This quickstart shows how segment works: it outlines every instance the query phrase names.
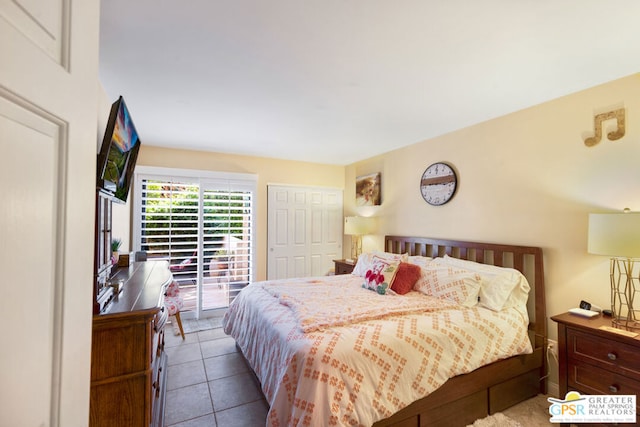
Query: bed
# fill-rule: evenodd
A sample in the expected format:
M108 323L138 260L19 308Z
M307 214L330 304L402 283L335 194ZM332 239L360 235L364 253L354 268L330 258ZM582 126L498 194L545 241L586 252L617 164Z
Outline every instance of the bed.
M351 275L253 283L243 290L228 310L223 321L225 332L233 337L259 381L270 408L267 426L307 425L422 426L430 425L465 426L477 419L502 410L545 391L546 322L542 249L534 247L386 235L384 253L419 259L423 257L437 259L433 264L463 263L491 265L522 273L527 285L524 304L497 311L475 306L450 306L450 301L411 291L400 298L359 289L363 277Z

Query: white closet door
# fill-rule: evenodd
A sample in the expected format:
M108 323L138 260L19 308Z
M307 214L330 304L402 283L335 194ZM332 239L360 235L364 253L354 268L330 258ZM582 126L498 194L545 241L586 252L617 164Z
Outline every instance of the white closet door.
M0 311L6 323L3 333L3 348L0 352L0 426L82 426L88 423L92 310L95 171L97 148L98 42L99 0L0 1L0 149L2 153L0 219L0 260L3 276Z
M343 200L342 190L333 189L275 185L268 185L268 253L267 278L271 280L295 277L304 277L326 275L333 266L333 260L342 256Z

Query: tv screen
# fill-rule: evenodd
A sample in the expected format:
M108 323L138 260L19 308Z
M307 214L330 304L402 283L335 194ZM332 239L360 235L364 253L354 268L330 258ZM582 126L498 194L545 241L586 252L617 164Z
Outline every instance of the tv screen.
M98 186L114 197L116 201L126 202L128 195L140 145L140 139L123 98L121 95L112 105L97 163Z

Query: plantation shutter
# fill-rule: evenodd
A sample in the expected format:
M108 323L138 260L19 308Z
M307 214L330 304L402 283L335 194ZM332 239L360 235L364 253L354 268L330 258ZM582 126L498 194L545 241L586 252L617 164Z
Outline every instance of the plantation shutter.
M224 181L216 180L203 182L203 242L205 249L205 261L209 264L208 275L210 280L205 279L205 283L210 282L227 284L229 291L229 301L233 300L239 291L248 284L251 275L253 259L253 234L252 230L253 188L242 181Z
M138 240L141 250L146 251L148 258L160 258L169 260L174 278L179 282L190 280L196 275L198 268L199 221L200 213L200 189L198 183L186 180L167 177L156 179L150 178L142 179L141 186L140 236Z
M202 309L220 308L220 302L208 302L207 291L225 289L225 307L234 299L238 292L252 280L254 267L253 210L256 184L254 179L236 179L233 174L213 174L205 172L198 176L190 176L144 173L136 173L134 236L134 246L136 250L146 251L149 259L165 259L169 261L174 278L183 286L198 284L202 289ZM199 171L181 171L185 173Z

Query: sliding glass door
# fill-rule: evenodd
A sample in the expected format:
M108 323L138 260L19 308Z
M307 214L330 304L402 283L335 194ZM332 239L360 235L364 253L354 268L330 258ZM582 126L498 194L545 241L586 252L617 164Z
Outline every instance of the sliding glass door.
M164 259L168 261L174 278L179 284L185 303L183 311L188 319L190 312L197 318L213 315L217 309L226 308L241 289L252 280L254 255L253 214L255 179L238 179L235 175L203 173L199 176L185 176L180 174L137 173L136 179L134 217L135 248L146 252L148 259Z
M235 297L240 290L248 284L252 275L253 248L252 222L253 200L253 192L239 183L229 186L222 182L203 182L202 193L203 224L202 231L203 259L205 265L203 269L202 286L203 293L202 308L208 310L227 306Z

